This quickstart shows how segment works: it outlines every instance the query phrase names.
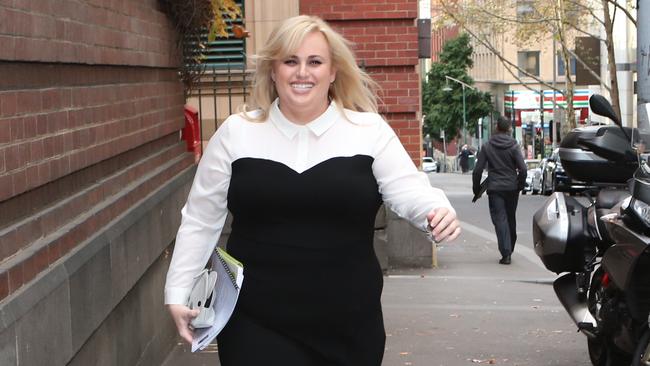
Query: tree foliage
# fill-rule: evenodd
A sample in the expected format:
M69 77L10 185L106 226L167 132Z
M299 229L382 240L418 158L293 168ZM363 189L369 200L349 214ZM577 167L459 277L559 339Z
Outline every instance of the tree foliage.
M445 76L449 76L471 86L474 82L466 71L474 65L471 56L473 51L468 34L463 34L445 44L439 57L440 61L433 63L431 69L427 74L427 79L423 86L423 112L425 116L423 132L439 140L441 139L441 130L449 138L461 136L463 129L463 85L454 81L447 80ZM466 120L467 124L466 129L467 136L474 136L479 118L490 114L493 110L490 93L480 91L465 87ZM444 90L447 86L452 89L450 91Z
M234 20L241 15L241 10L234 0L211 0L211 3L214 15L211 20L209 28L209 33L208 40L212 41L217 37L228 38L227 25L224 16Z
M182 59L179 71L180 77L186 88L186 95L190 91L193 85L200 77L204 70L202 66L205 58L201 50L206 48L202 35L208 34L207 40L212 43L217 37L226 38L230 35L227 30L228 26L228 19L235 19L241 16L241 10L234 0L159 0L162 10L170 19L175 26L178 37L178 43ZM240 27L233 30L236 37L240 33L244 38L248 33Z
M574 112L572 107L574 80L568 72L565 78L565 84L557 87L535 75L531 75L517 65L516 60L510 60L504 53L504 44L514 44L522 48L538 48L540 43L552 38L558 46L558 54L568 66L572 57L593 76L600 81L602 87L610 92L613 106L619 112L617 77L615 67L610 67L607 82L601 79L599 70L590 69L587 61L580 58L576 52L575 37L580 36L596 37L603 43L608 51L608 62L612 65L616 64L613 52L613 33L611 24L617 12L636 25L636 21L626 7L619 2L612 0L594 1L590 0L468 0L461 2L453 0L436 0L437 4L442 13L437 22L439 26L457 25L470 34L475 41L485 47L499 59L510 74L525 86L525 82L518 75L522 74L533 79L548 88L553 89L566 97L569 106L566 111L567 123L562 125L565 131L575 126Z

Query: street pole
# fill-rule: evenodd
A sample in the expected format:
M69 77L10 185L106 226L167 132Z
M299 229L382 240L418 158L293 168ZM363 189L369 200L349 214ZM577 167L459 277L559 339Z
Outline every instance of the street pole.
M462 91L463 111L463 135L464 145L467 144L467 139L466 120L466 111L465 92L465 86L463 82L462 87Z
M637 19L642 21L637 21L637 86L638 90L637 97L637 107L638 127L646 131L650 130L650 76L649 72L650 68L650 22L646 21L650 18L650 0L637 0Z
M443 172L446 172L447 170L447 153L446 142L445 133L444 129L441 129L441 134L443 142L443 153L444 157Z
M451 80L461 85L462 86L463 116L463 143L465 144L467 143L466 128L466 110L465 89L466 87L472 89L472 90L476 90L476 88L465 83L459 80L449 76L445 75L446 80ZM444 91L451 91L452 89L448 87L443 88Z
M478 147L479 151L482 145L482 122L483 118L481 116L478 121Z
M511 116L512 134L513 138L515 135L515 131L516 125L515 127L516 122L515 117L515 103L514 90L511 90Z
M539 94L539 122L541 130L542 133L540 134L539 145L540 158L544 158L544 89L540 89Z
M556 110L557 105L556 100L556 74L557 60L556 41L553 36L553 77L552 81L553 93L553 117L552 121L553 125L549 127L549 131L551 134L550 138L552 146L551 147L553 152L556 146L556 141L557 131L556 127L558 120L557 121Z
M535 157L535 138L536 136L535 127L536 129L535 124L533 120L531 120L531 140L532 152L532 156L529 157L532 159L536 158Z

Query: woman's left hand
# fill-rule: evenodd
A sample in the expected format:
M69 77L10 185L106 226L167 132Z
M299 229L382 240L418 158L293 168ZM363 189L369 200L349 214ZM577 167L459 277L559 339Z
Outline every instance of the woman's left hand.
M438 243L444 241L451 241L457 238L461 232L459 221L457 220L455 212L444 207L440 207L431 210L427 215L428 227L434 240Z

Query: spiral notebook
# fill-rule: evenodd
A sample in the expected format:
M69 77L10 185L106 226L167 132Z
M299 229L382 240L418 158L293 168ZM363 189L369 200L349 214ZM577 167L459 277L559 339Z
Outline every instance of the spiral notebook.
M215 313L214 323L211 327L194 329L193 340L191 349L192 353L203 349L213 341L226 324L233 312L243 283L243 265L221 248L217 248L211 257L211 269L217 272L217 280L215 286L216 299L212 303Z

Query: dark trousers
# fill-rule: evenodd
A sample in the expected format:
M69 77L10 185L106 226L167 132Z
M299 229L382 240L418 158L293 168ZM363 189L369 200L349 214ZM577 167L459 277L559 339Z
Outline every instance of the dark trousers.
M519 191L490 191L488 194L491 219L495 229L497 237L499 250L502 256L507 256L514 252L515 243L517 238L516 229L516 212L519 196Z

